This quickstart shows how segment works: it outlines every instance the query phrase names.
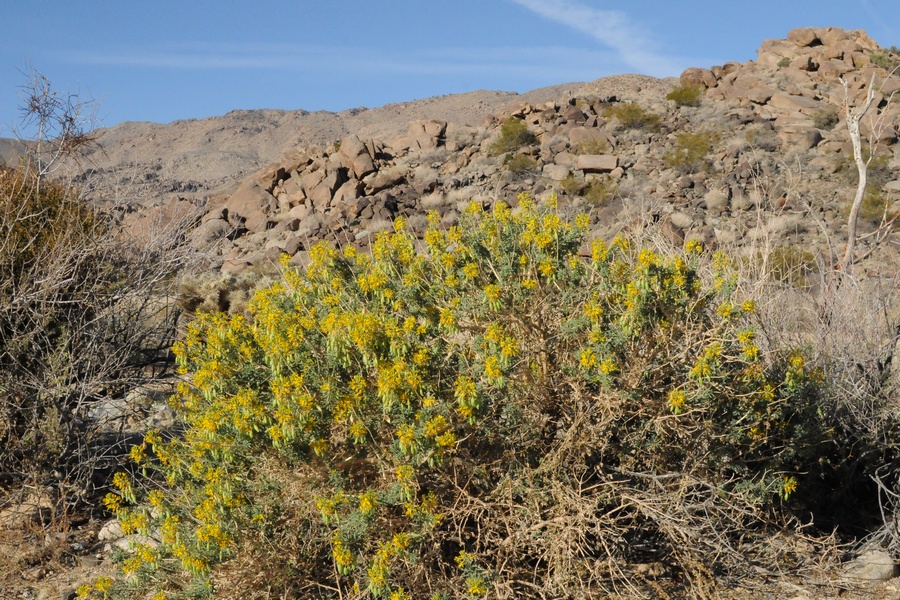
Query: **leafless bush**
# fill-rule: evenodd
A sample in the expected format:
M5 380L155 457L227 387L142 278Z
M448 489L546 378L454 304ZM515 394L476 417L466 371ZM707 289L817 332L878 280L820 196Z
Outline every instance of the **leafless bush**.
M91 133L83 129L82 109L86 107L75 95L59 96L38 73L25 89L24 121L37 132L38 139L30 143L31 153L23 157L19 168L0 172L0 447L0 480L11 492L25 483L54 488L57 501L79 502L91 494L94 476L127 450L123 421L108 422L105 404L164 372L179 313L172 300L174 275L189 259L181 244L189 219L169 224L139 239L118 235L109 215L91 207L76 187L54 176L54 166L76 155L95 141Z

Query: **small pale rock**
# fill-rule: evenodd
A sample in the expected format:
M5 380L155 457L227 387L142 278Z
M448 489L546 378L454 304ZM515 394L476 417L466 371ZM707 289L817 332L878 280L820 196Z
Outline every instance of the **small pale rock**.
M845 579L855 581L885 581L896 577L898 572L897 567L889 553L883 550L870 550L861 554L855 559L844 566Z
M98 541L112 541L117 540L123 537L123 531L121 525L117 519L112 519L104 524L101 528L98 534Z

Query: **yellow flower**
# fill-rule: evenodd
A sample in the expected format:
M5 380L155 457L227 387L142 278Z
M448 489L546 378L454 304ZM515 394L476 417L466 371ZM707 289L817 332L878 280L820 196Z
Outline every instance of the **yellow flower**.
M410 465L399 465L396 470L396 478L399 483L404 484L409 481L414 477L414 468Z
M462 270L465 278L470 280L475 278L478 274L479 270L477 264L470 262L464 266Z
M617 372L618 368L612 359L606 358L601 362L600 367L601 372L606 375L611 375Z
M537 286L537 281L529 278L522 281L522 285L525 289L532 290L536 288Z
M120 497L118 494L111 493L107 493L104 497L102 501L104 505L109 511L114 513L119 511L123 507L121 495Z
M669 392L668 398L670 409L676 414L680 413L684 404L686 399L686 395L684 391L680 390L673 390Z
M364 515L368 515L376 509L378 505L378 499L374 492L365 492L360 496L359 507L360 512Z
M574 222L576 227L583 230L587 230L590 224L590 220L588 215L584 213L579 213L575 218Z
M499 301L500 297L500 289L497 285L491 284L485 287L484 292L487 299L489 303L495 303Z
M604 241L600 239L595 239L591 245L592 263L600 263L605 261L608 256L608 250Z
M439 324L442 327L446 329L451 329L456 325L456 320L452 310L453 309L447 308L440 309Z
M555 273L556 267L550 259L544 259L538 264L538 269L544 277L549 278Z
M364 443L367 430L365 426L361 421L354 421L351 425L349 429L349 433L354 439L354 443Z
M724 302L717 307L717 312L721 317L726 319L732 316L734 309L733 305L729 302Z
M782 499L787 500L796 490L798 486L798 483L795 477L790 476L783 477L780 495Z
M689 239L685 244L685 252L688 254L698 254L702 253L703 248L701 242L695 239Z
M595 366L597 362L597 358L596 355L592 349L589 348L582 350L579 361L581 366L586 369L589 369Z
M99 592L104 594L110 590L113 582L111 578L103 576L97 579L94 584L94 589Z
M143 444L141 445L136 445L132 446L129 453L130 457L135 463L139 464L145 460L146 458L145 448Z
M499 366L499 359L495 356L490 356L485 362L485 373L488 378L493 379L498 379L502 376L502 372Z
M481 577L470 577L466 579L467 590L469 594L474 596L478 596L486 594L487 590L485 583Z

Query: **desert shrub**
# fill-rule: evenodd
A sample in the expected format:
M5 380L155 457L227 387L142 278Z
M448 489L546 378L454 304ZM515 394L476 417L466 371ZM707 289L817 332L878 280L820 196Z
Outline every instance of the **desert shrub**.
M537 161L532 157L526 154L517 153L507 155L503 162L504 167L510 172L516 174L520 174L524 172L535 170L538 166Z
M778 61L777 66L780 68L786 68L790 66L791 60L787 57L783 57Z
M779 245L768 252L757 255L757 261L764 269L766 278L775 281L788 283L795 286L803 287L809 284L809 278L818 268L814 255L810 252L802 249L795 245Z
M615 196L617 189L617 184L615 180L609 177L606 177L602 179L593 181L584 187L582 195L587 202L593 206L601 206L607 203Z
M835 434L817 401L822 375L795 349L763 353L755 343L754 302L735 296L736 282L725 255L707 256L695 242L669 257L636 247L625 238L590 244L590 258L578 257L589 221L582 215L571 224L560 217L554 200L538 207L524 194L515 213L501 202L489 213L474 203L448 231L432 213L423 254L401 218L392 233L380 233L370 254L318 244L305 271L285 269L284 280L256 293L250 315L200 314L174 352L187 379L171 402L185 423L184 436L170 438L151 431L131 455L150 479L117 474L106 505L116 511L125 533L156 534L161 545L138 544L110 592L156 588L172 593L222 586L266 573L266 594L331 597L549 597L648 592L624 565L653 559L668 565L674 586L714 589L714 574L734 567L775 506L786 506L813 488L830 466L827 453ZM87 585L81 595L100 595Z
M663 156L665 166L683 173L691 173L703 170L709 165L708 156L713 147L715 140L714 135L708 132L693 133L689 132L681 132L676 135L674 148L668 149Z
M812 115L813 119L813 123L816 128L824 130L830 130L840 122L840 116L837 107L831 105L818 110Z
M703 88L699 86L692 86L679 86L675 88L667 94L666 99L675 101L678 106L699 106L701 95L703 92Z
M516 118L509 118L501 124L499 136L488 146L488 154L492 156L498 156L508 152L512 152L524 146L534 144L536 140L535 136L529 131L526 124L522 119Z
M622 102L609 107L607 110L607 116L614 118L619 122L622 127L629 129L640 129L650 131L658 129L660 124L660 117L657 115L648 111L635 102Z
M768 124L752 124L747 127L744 136L745 141L753 148L769 152L777 151L781 145L781 140L772 126Z
M580 194L583 188L583 183L575 174L570 172L567 176L560 181L560 188L562 192L568 196L575 196Z
M898 64L895 58L889 53L874 52L869 55L870 62L875 66L891 71L896 68Z
M48 501L61 514L96 500L95 484L105 488L105 469L111 469L127 451L122 432L106 419L101 405L158 375L174 338L177 314L168 298L173 272L185 263L186 255L174 249L185 231L174 226L170 232L156 231L147 243L117 236L110 217L89 204L72 181L54 176L63 162L79 160L81 151L95 147L95 136L84 128L89 101L81 102L76 95L56 93L45 77L36 73L22 89L24 126L37 130L39 138L29 141L16 169L0 169L0 448L0 474L9 487L0 491L0 503L11 501L26 489L53 490Z
M886 152L878 152L872 155L872 146L864 145L862 149L862 159L867 162L867 185L863 201L860 207L859 218L870 220L878 220L885 216L889 199L884 192L884 186L893 179L894 172L890 165L890 154ZM852 153L836 153L834 157L838 173L847 185L855 185L858 180L858 173ZM849 216L852 204L852 198L843 206L843 213L845 217Z

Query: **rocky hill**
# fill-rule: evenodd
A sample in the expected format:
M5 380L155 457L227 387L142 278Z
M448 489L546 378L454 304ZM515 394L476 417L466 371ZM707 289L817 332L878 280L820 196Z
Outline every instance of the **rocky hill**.
M562 208L590 213L595 235L607 237L639 219L657 221L674 242L695 238L712 247L727 246L750 255L764 243L794 261L813 261L809 251L846 239L846 215L857 181L843 109L845 80L851 107L861 105L870 81L877 89L873 107L862 121L863 134L878 142L870 170L870 193L863 208L862 233L874 230L883 216L900 212L894 193L900 188L895 172L900 163L896 148L900 104L892 100L900 79L892 70L898 58L860 31L811 28L790 31L787 39L763 42L756 61L685 70L679 80L626 75L538 90L521 95L479 92L334 114L273 111L234 112L220 118L160 125L127 123L105 131L102 137L105 167L97 161L92 173L112 189L111 178L127 201L122 222L138 231L146 226L150 207L162 208L165 215L199 215L190 243L216 254L210 266L233 273L286 251L300 264L310 246L321 239L364 246L397 215L409 216L413 229L423 230L426 212L436 209L447 226L455 223L462 205L470 201L515 203L518 193L559 194ZM895 239L891 252L874 255L873 269L891 268L898 255ZM518 119L524 127L520 141L506 139ZM281 157L258 169L277 152Z

